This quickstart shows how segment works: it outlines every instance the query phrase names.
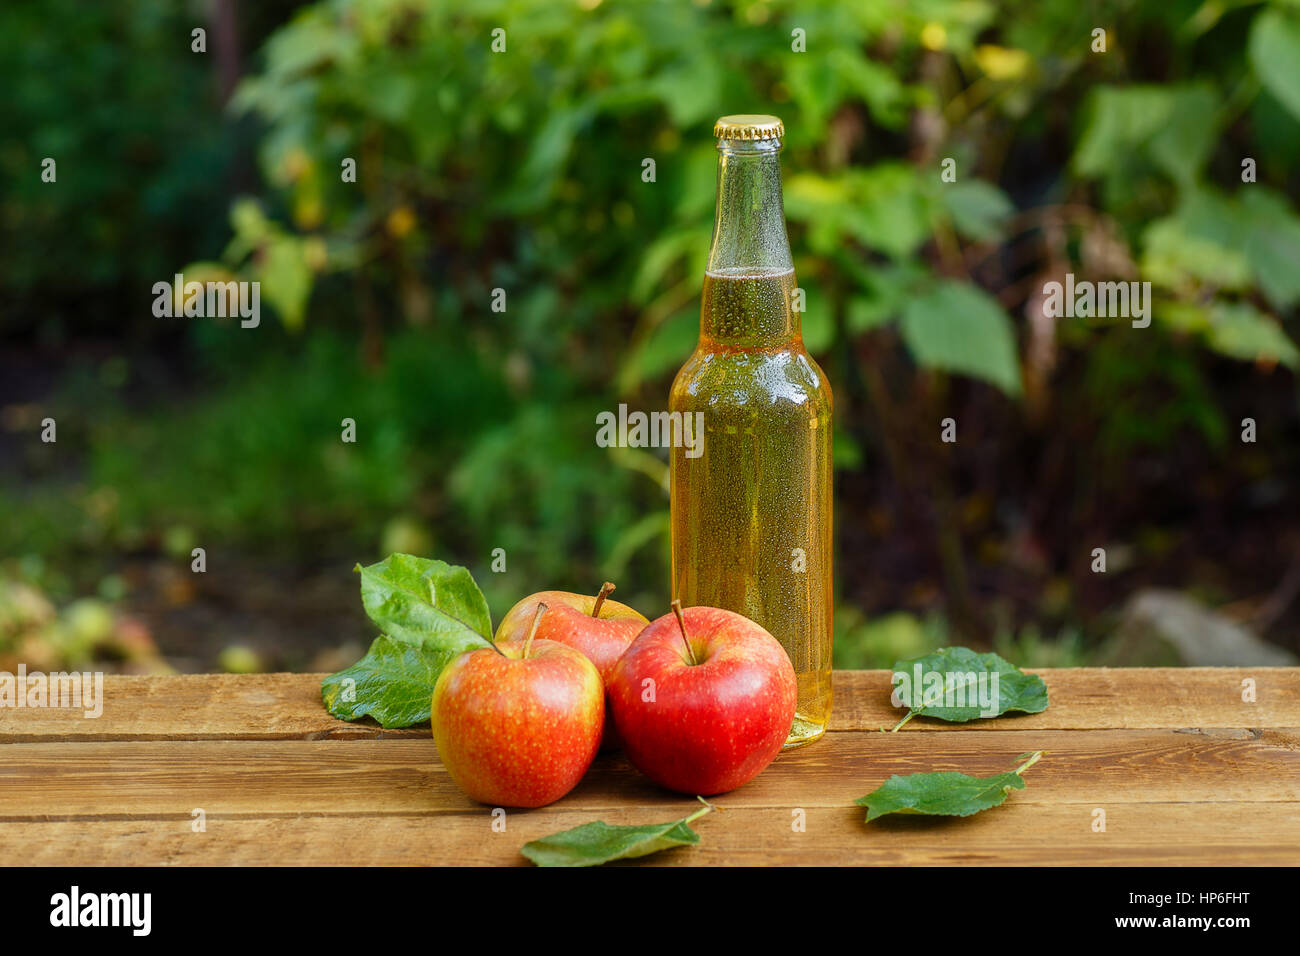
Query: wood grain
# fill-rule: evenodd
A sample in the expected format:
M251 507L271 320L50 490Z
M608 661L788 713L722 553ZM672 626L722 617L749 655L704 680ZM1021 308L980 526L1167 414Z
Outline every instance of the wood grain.
M0 708L0 743L70 740L130 740L426 738L428 727L385 731L369 719L351 724L331 717L320 702L320 674L106 676L103 715L89 720L79 710ZM1162 668L1140 669L1075 668L1038 670L1048 684L1052 705L1042 714L1009 716L994 720L951 725L918 717L901 733L1015 731L1046 729L1143 729L1199 727L1300 727L1300 668ZM895 725L903 713L891 706L888 671L841 671L834 673L833 731L874 731ZM1255 681L1256 703L1242 702L1242 681Z
M695 821L702 843L621 865L1264 865L1297 865L1297 849L1281 837L1300 831L1300 803L1133 803L1107 808L1106 832L1094 832L1092 803L1030 804L1019 800L1027 791L1015 794L998 810L951 822L913 818L866 824L859 808L810 808L804 821L805 832L794 832L792 811L782 808L732 808ZM526 865L518 850L526 841L597 818L616 824L645 824L674 818L662 809L622 808L597 812L570 808L507 815L504 832L494 832L488 814L352 816L238 816L208 812L205 832L194 833L189 813L115 821L84 819L55 822L0 822L0 847L18 854L5 858L36 865L62 866L101 862L161 865Z
M952 725L917 719L897 734L879 732L896 721L886 671L837 673L834 731L813 745L783 754L754 782L714 801L723 810L697 821L703 844L645 859L640 865L885 864L1300 865L1300 669L1079 669L1042 671L1053 698L1045 714ZM319 675L108 678L104 714L98 721L50 709L0 709L0 855L40 865L97 864L517 864L522 843L595 818L614 823L650 823L686 816L697 804L652 786L619 755L602 755L577 790L550 808L508 812L505 833L493 832L491 809L465 799L441 765L427 727L395 732L330 719L319 703ZM899 819L866 824L854 801L893 774L949 769L984 775L1010 767L1018 754L1039 748L1048 752L1001 808L963 820ZM1240 701L1244 678L1255 679L1258 704ZM191 831L196 808L205 813L206 833ZM1093 832L1097 810L1105 810L1106 832ZM801 814L806 832L791 828Z
M488 812L464 797L440 763L432 740L278 742L236 741L6 744L0 769L0 820L189 813L195 806L222 813L351 814ZM1300 731L1268 731L1257 737L1126 730L1088 732L1046 731L1009 734L990 731L943 735L834 734L814 745L783 754L758 779L718 800L727 807L845 807L892 775L944 769L984 775L1009 768L1021 752L1039 749L1049 752L1031 772L1031 787L1015 795L1018 802L1049 803L1078 798L1095 802L1178 801L1189 803L1231 800L1245 803L1300 800ZM602 755L579 786L554 807L599 810L629 806L686 808L691 801L659 790L618 755Z

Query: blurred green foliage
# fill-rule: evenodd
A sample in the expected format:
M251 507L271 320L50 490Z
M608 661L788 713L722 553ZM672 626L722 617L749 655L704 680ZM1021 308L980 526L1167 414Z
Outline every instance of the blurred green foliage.
M897 486L936 487L939 503L968 489L944 489L948 466L917 451L955 393L971 403L961 428L1000 439L1017 477L993 489L989 459L970 465L969 531L996 565L1018 548L1036 581L1070 563L1082 531L1059 514L1101 524L1132 456L1190 441L1220 461L1235 424L1224 409L1220 360L1300 367L1292 333L1300 290L1300 220L1294 205L1300 161L1300 6L1293 2L1046 3L949 0L548 3L535 0L327 0L304 7L266 39L221 128L190 107L211 92L205 65L182 51L187 19L136 3L86 13L77 30L123 38L65 77L58 50L32 40L45 7L7 9L0 39L15 115L32 135L3 149L5 232L30 236L7 261L8 328L38 321L57 287L75 302L130 288L103 313L147 314L147 286L176 272L257 279L280 322L249 331L196 319L184 330L187 379L142 400L148 376L92 363L56 396L86 462L71 485L15 490L5 532L8 552L157 547L169 529L254 549L374 553L388 534L411 535L471 565L497 608L537 586L589 589L614 574L631 602L663 602L666 519L662 456L595 449L593 415L622 401L655 408L692 345L714 204L714 117L731 112L775 112L786 121L785 202L800 283L807 291L804 338L835 381L840 484L852 491L888 467ZM1152 329L1089 318L1038 321L1037 288L1069 271L1093 280L1149 279L1155 291ZM948 634L916 614L868 624L849 615L843 640L860 664ZM1099 476L1081 488L1043 485L1044 503L1029 502L1035 464L1088 448ZM261 184L252 198L210 188L230 172L240 130L256 130ZM861 550L839 564L845 603L882 599ZM965 588L959 547L938 531L934 551L950 598ZM841 531L873 527L857 495L841 512ZM57 193L34 173L43 154L62 156ZM510 574L486 571L496 547L507 550ZM339 443L341 418L358 421L356 445ZM106 75L124 78L111 99L94 94ZM1042 526L1028 545L1021 530L1036 514ZM921 604L898 588L883 604ZM1242 160L1253 160L1256 182L1242 182ZM1036 641L1010 625L988 631ZM1070 420L1046 438L1041 423Z
M0 233L5 234L2 331L32 330L45 342L60 342L65 335L118 331L133 324L121 303L177 268L176 251L209 249L222 241L226 192L212 187L226 176L245 136L219 120L211 76L201 58L189 52L189 32L195 18L181 6L141 2L91 6L73 0L16 0L0 13L0 164L4 193L0 206ZM44 182L42 162L55 159L56 182Z
M819 351L897 314L900 295L911 300L902 315L902 340L921 365L973 374L1014 393L1020 381L1006 312L974 290L963 265L941 254L959 242L1015 238L1004 225L1017 207L998 186L975 176L999 172L989 157L1014 125L1036 126L1056 93L1081 83L1079 132L1068 170L1079 184L1097 181L1109 221L1081 231L1080 272L1132 271L1131 254L1159 289L1157 316L1229 356L1297 364L1297 350L1267 311L1236 299L1258 292L1271 309L1289 310L1300 297L1294 263L1300 254L1300 221L1284 195L1265 183L1286 184L1297 137L1266 137L1251 154L1262 181L1238 196L1211 182L1209 164L1245 108L1272 112L1270 126L1295 126L1294 64L1300 59L1299 13L1263 8L1243 33L1231 10L1176 2L1159 9L1104 3L1099 10L1039 9L1009 28L1006 46L981 41L1007 4L961 2L662 4L610 2L591 9L527 3L392 3L317 3L270 40L263 72L245 82L235 102L268 124L260 155L269 179L284 190L298 230L328 239L337 269L370 270L399 286L411 322L463 319L512 324L514 341L538 358L555 360L568 341L554 331L586 334L630 299L641 311L617 381L627 391L674 366L687 351L712 214L713 143L704 131L713 117L742 105L787 116L786 193L802 281L819 292L805 317L806 336ZM1164 29L1172 55L1189 60L1187 75L1163 86L1111 81L1109 74L1129 66L1128 37ZM235 224L240 249L259 247L295 290L312 278L298 236L263 236L264 221L250 212ZM927 119L936 131L912 137L920 162L898 162L890 142ZM523 308L495 319L483 307L497 285L524 298ZM1213 42L1222 61L1224 44L1236 47L1233 64L1198 69L1197 53ZM1106 54L1091 51L1093 23L1121 18ZM1100 250L1112 222L1136 248ZM1030 199L1064 199L1072 183L1061 177ZM935 266L968 286L932 290ZM344 182L338 171L348 157L358 163L359 182ZM955 157L956 182L940 179L940 159ZM282 313L290 326L302 320L299 296ZM654 183L638 177L645 157L657 163ZM812 52L795 52L786 38L800 33ZM505 28L504 51L492 51L492 29Z

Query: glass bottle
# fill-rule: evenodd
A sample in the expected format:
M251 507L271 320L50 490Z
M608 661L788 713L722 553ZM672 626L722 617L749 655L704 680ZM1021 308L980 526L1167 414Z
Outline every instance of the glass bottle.
M719 154L715 226L704 282L699 343L672 383L669 411L702 415L703 444L697 449L674 447L671 453L672 593L686 605L716 606L738 612L765 626L787 649L798 679L798 706L787 747L808 743L824 733L831 711L832 602L832 396L825 375L803 346L794 272L784 218L779 158L784 129L780 119L760 114L722 117L715 126Z

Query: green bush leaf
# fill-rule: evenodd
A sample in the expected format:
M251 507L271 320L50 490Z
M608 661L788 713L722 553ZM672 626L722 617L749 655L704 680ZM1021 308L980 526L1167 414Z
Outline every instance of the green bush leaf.
M1084 176L1126 177L1131 173L1135 159L1144 160L1182 185L1191 185L1208 159L1217 133L1215 116L1219 103L1218 94L1207 84L1188 84L1180 86L1099 87L1092 92L1085 109L1087 120L1072 162L1076 172Z
M923 289L932 286L935 281L934 275L915 260L906 260L894 264L874 265L866 269L849 257L841 262L846 270L853 274L864 291L851 297L846 308L846 327L851 334L858 334L888 323L898 317L907 303Z
M520 852L539 867L581 867L601 865L614 860L641 857L677 846L698 844L701 838L688 824L713 809L707 803L703 808L680 820L657 824L638 826L609 825L601 821L590 822L525 844Z
M1024 789L1023 772L1039 760L1044 752L1040 751L1020 756L1024 762L1010 771L988 777L974 777L957 772L918 773L907 776L893 775L875 791L858 799L854 802L867 808L867 822L894 813L965 817L1001 804L1012 789Z
M903 163L885 162L863 169L854 169L832 176L809 173L794 174L786 182L784 192L786 214L791 221L806 224L809 248L820 254L831 255L842 249L848 236L895 259L905 258L917 250L930 234L934 198L922 185L917 170Z
M820 355L833 344L835 329L829 306L818 285L803 286L805 294L805 310L801 317L802 335L806 349L811 353Z
M1155 283L1195 298L1200 283L1214 286L1216 290L1247 291L1254 282L1273 306L1283 310L1300 300L1300 271L1293 267L1300 258L1300 221L1285 195L1262 185L1251 185L1232 197L1206 186L1187 191L1174 215L1151 222L1143 234L1142 274Z
M1014 333L1010 320L997 302L973 286L948 280L938 284L907 302L901 320L902 337L918 363L924 366L946 369L988 381L1009 394L1018 394L1021 387Z
M942 186L939 190L939 197L959 233L976 240L989 240L997 237L1005 220L1015 211L1015 207L1003 191L991 184L976 178Z
M1186 220L1176 215L1156 220L1143 233L1142 275L1159 286L1190 294L1203 282L1228 290L1238 290L1248 286L1251 276L1250 263L1241 251L1191 231Z
M382 562L366 567L356 566L360 573L362 602L369 617L389 638L406 643L441 648L453 656L464 650L488 645L491 638L491 622L486 600L467 569L440 561L403 554L392 554Z
M1254 70L1264 85L1290 112L1295 118L1300 119L1300 50L1300 19L1288 15L1277 9L1269 9L1260 13L1252 23L1248 45L1249 57Z
M630 348L625 360L617 373L616 380L619 391L624 394L631 392L647 381L676 370L692 353L699 336L699 311L697 306L681 310L664 320L647 335L644 340Z
M303 241L290 237L276 237L266 243L260 265L254 268L261 285L261 293L278 312L285 326L291 331L299 331L305 322L305 307L313 285L312 273L305 256Z
M907 122L910 97L907 90L894 72L885 65L860 55L857 50L844 47L832 49L828 56L830 66L837 74L843 86L865 102L877 122L890 129L901 129Z
M1300 366L1300 351L1275 320L1246 303L1215 303L1210 310L1209 342L1212 348L1224 355L1248 361L1273 360L1294 369Z
M438 648L408 644L381 634L373 643L364 658L344 670L326 677L322 682L322 698L326 708L333 716L350 721L369 715L385 728L407 727L430 720L432 692L437 679L450 656Z
M1239 215L1242 248L1251 265L1259 286L1270 303L1280 310L1300 302L1300 269L1295 268L1300 261L1300 220L1284 195L1262 186L1252 186L1240 191Z
M966 722L983 717L999 716L1009 711L1037 713L1046 709L1049 702L1047 687L1039 676L1026 674L995 653L978 653L963 647L945 647L927 655L893 663L897 697L911 711L899 726L918 715L951 722ZM997 714L985 715L977 699L969 700L975 694L981 675L998 674ZM944 697L936 697L929 674L943 675L945 697L950 686L959 697L971 702L960 706L944 706ZM906 675L906 680L899 680L899 674Z

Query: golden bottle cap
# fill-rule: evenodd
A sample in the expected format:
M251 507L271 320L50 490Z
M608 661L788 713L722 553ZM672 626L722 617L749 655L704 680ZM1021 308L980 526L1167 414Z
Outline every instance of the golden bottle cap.
M763 140L782 139L785 133L782 121L776 116L764 114L736 114L720 117L715 124L713 132L715 137L720 139Z

